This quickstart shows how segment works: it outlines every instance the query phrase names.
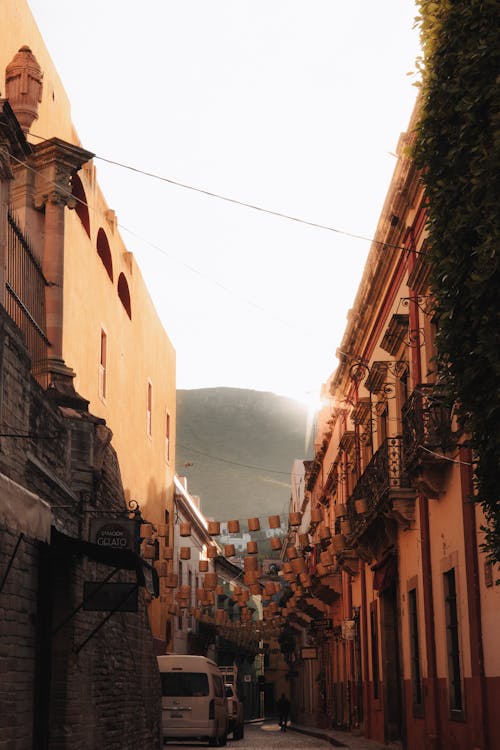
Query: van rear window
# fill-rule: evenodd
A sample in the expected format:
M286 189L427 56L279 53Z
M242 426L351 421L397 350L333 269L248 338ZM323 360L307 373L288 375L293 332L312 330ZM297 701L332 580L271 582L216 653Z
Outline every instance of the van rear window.
M161 674L161 681L162 695L168 697L201 697L209 695L208 675L205 673L170 672Z

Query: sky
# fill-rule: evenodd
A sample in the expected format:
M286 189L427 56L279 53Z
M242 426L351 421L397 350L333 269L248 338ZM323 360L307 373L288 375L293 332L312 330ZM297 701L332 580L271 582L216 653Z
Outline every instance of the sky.
M27 0L71 101L73 121L84 148L96 153L97 178L109 206L116 212L122 237L138 263L163 324L177 352L177 388L228 386L270 391L308 402L318 399L320 387L337 365L336 355L394 169L399 135L406 129L416 97L415 74L419 46L415 3L409 0L147 0L84 0ZM82 39L86 45L83 55L78 52Z

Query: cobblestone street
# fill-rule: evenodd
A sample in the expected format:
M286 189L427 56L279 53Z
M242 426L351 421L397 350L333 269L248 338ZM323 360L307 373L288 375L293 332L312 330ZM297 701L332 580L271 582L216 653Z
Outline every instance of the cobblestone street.
M304 750L315 747L319 750L323 748L339 747L348 748L352 750L386 750L401 747L396 745L386 746L346 732L332 731L294 726L287 729L286 733L281 732L277 719L269 719L262 722L258 722L245 725L245 735L243 740L236 741L228 738L227 748L238 750L286 750L291 747L297 750ZM196 748L207 747L206 743L180 743L170 742L165 747L170 748Z

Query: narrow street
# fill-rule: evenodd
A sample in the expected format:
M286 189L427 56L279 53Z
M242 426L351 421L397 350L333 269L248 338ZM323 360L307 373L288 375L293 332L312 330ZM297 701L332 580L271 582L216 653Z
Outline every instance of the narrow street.
M250 724L245 724L245 737L241 740L232 740L230 735L226 746L235 750L285 750L290 747L299 750L316 747L321 748L331 747L331 743L290 730L285 733L281 732L277 719L270 719L262 723ZM198 748L207 747L207 743L168 742L166 748Z

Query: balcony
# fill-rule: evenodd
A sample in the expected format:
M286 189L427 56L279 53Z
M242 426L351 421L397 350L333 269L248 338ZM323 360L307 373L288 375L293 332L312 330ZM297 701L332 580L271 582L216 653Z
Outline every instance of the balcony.
M439 498L451 463L444 453L453 448L456 440L451 427L451 416L449 407L434 395L435 388L431 385L418 385L403 408L403 459L413 482L421 492L432 498Z
M431 461L434 452L434 459L439 461L439 454L454 446L454 439L451 428L450 409L439 400L433 396L434 387L429 385L418 385L403 408L403 452L405 464L410 470L422 460L422 454L427 454Z
M348 500L347 507L347 516L350 523L350 533L347 540L352 545L358 546L361 538L374 526L386 526L386 518L393 518L402 528L408 528L414 517L415 489L411 487L403 460L403 439L399 436L386 439L374 455L361 476Z

